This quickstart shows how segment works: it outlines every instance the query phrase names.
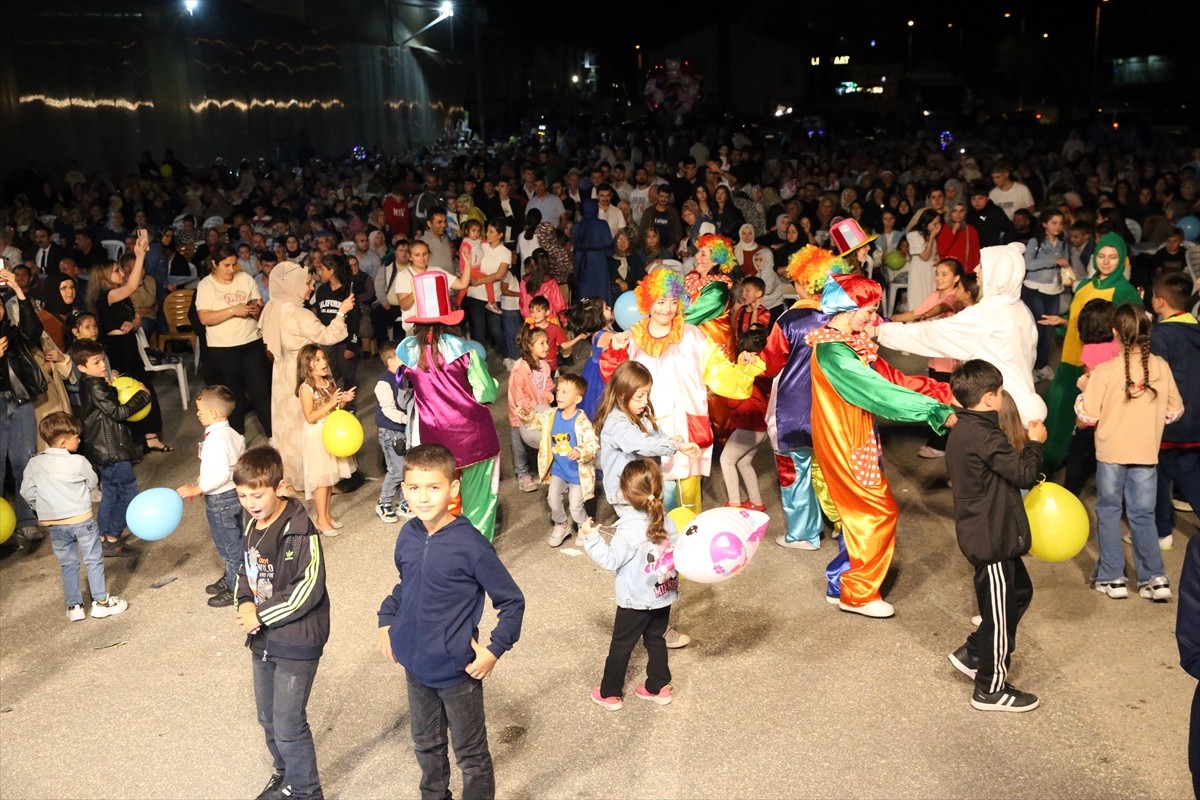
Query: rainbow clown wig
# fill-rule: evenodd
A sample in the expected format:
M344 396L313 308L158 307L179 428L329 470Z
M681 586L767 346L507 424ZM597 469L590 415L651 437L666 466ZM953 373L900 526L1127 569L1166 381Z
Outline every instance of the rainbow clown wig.
M646 315L656 301L665 297L673 298L679 300L681 311L686 303L686 295L684 282L670 268L660 267L651 271L638 285L635 291L639 310Z
M698 250L707 247L710 251L713 263L718 266L721 272L727 274L731 272L736 264L736 260L732 240L715 233L702 235L696 239L696 246Z
M793 282L801 285L811 296L816 297L820 295L831 275L850 274L854 271L852 266L829 250L812 245L806 245L791 256L788 261L787 268L788 276Z

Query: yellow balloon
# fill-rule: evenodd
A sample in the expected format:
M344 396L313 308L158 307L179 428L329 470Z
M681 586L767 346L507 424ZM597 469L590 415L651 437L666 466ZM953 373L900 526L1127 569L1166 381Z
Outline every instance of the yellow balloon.
M356 455L363 442L363 428L355 416L346 410L339 409L330 413L325 419L322 431L322 440L328 452L336 457L344 458Z
M124 404L145 387L142 383L131 377L121 376L114 380L112 385L116 389L119 403ZM134 414L127 418L127 421L136 422L145 418L150 413L150 404L147 405Z
M1042 482L1033 488L1025 498L1024 504L1031 528L1031 553L1041 560L1054 563L1070 560L1080 553L1086 544L1090 533L1090 522L1085 508L1078 498L1063 487L1054 483Z
M682 533L697 515L688 506L680 506L667 513L667 517L671 519L675 524L678 531Z
M5 543L14 533L16 526L16 520L15 511L7 500L0 498L0 544Z

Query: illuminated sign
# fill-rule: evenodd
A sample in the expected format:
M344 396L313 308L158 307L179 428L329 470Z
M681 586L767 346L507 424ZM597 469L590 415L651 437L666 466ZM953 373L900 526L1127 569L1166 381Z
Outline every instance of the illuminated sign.
M843 55L841 56L835 56L833 60L834 65L848 65L850 61L850 55Z

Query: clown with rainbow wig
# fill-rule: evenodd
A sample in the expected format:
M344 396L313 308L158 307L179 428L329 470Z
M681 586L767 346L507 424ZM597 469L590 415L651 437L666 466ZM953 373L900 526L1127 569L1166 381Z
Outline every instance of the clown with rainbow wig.
M736 352L731 319L731 301L733 282L730 273L737 264L732 241L718 234L704 234L696 240L697 252L694 258L694 269L685 275L684 283L688 304L685 314L685 322L699 327L706 336L725 351L727 358L732 358Z
M620 364L629 359L639 362L649 370L654 380L650 399L658 416L655 421L663 432L697 444L701 449L700 458L690 458L681 453L662 459L667 511L684 504L697 513L701 511L700 478L710 473L714 438L708 410L708 391L727 398L740 400L750 397L754 378L763 372L763 360L745 353L737 364L731 363L724 351L695 326L685 322L684 308L688 302L684 282L669 268L657 268L638 284L636 294L640 311L649 315L626 332L615 334L601 357L601 371L606 381Z
M830 497L818 464L813 458L811 417L812 397L810 362L812 350L804 341L808 334L825 326L831 318L820 309L821 294L831 274L849 274L854 271L852 266L828 250L808 244L789 258L788 273L799 299L793 306L782 314L771 332L761 356L766 364L764 375L774 378L766 411L767 433L775 454L787 531L775 540L784 547L810 551L818 549L823 528L822 510L835 526L835 537L840 529L838 512Z
M880 590L893 558L899 510L883 471L875 416L899 422L924 422L940 434L954 423L949 385L924 377L910 377L892 368L878 354L878 346L866 331L874 322L883 290L877 282L857 275L833 275L823 288L819 309L831 319L825 327L809 332L804 339L813 350L810 367L812 388L811 426L813 450L831 497L841 517L842 533L839 552L827 569L827 600L844 611L881 619L895 615L893 607L881 598Z

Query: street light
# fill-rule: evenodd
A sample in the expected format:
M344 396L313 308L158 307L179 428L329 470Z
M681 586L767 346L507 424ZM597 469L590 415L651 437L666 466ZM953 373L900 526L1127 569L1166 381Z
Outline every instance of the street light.
M915 20L909 19L907 22L908 31L907 42L907 71L911 72L912 66L913 36L913 29L915 25Z
M193 15L195 11L199 4L198 0L184 0L184 7L189 15Z
M398 45L403 46L418 36L442 21L454 16L454 11L453 6L450 0L445 0L438 8L439 13L437 17L429 23L413 33Z
M1100 36L1101 16L1101 11L1104 3L1108 2L1108 0L1101 0L1096 3L1094 37L1092 67L1092 102L1096 103L1098 92L1098 60Z

